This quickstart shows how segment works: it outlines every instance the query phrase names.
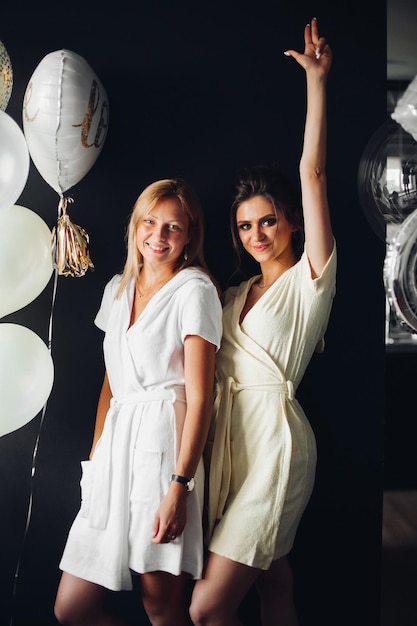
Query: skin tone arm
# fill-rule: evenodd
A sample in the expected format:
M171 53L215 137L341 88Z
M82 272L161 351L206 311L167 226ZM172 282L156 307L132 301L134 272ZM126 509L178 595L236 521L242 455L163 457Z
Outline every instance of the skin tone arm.
M95 446L102 433L107 412L110 406L110 402L112 397L112 393L110 387L108 379L107 373L106 371L104 378L103 383L98 402L96 417L95 427L92 446L91 451L89 457L91 461L94 452Z
M211 416L214 379L215 346L198 336L188 336L184 343L185 381L187 404L186 414L180 448L175 470L176 474L190 478L194 476L206 442ZM180 535L184 529L186 522L186 509L188 493L182 484L171 482L170 486L155 515L152 542L157 543L167 542L167 535Z
M303 54L289 49L286 54L293 57L306 71L307 98L307 109L304 136L303 150L300 162L300 173L305 234L305 246L312 270L313 277L320 275L332 251L334 243L329 212L327 193L326 166L326 148L327 132L326 109L326 83L332 60L332 53L330 48L323 37L319 37L317 21L314 17L312 22L306 26L304 31L305 49Z

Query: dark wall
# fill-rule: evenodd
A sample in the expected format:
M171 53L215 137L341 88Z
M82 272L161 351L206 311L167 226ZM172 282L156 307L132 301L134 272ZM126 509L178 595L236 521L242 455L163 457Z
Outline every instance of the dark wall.
M50 10L7 3L0 22L0 38L11 57L15 84L7 111L21 126L23 93L34 69L47 53L64 48L82 55L103 83L110 101L110 126L104 149L92 169L71 191L70 217L88 231L95 270L80 278L59 278L55 307L51 307L52 281L33 303L2 320L23 324L47 340L49 320L53 321L52 353L56 375L42 426L39 415L23 428L0 438L0 626L37 626L55 625L52 608L59 577L58 564L66 536L79 504L79 461L88 454L103 371L100 333L93 324L103 287L124 263L124 233L129 211L142 188L155 179L181 175L193 183L204 204L207 226L207 257L214 274L224 286L231 272L228 214L231 180L239 165L274 161L296 179L302 139L305 99L303 70L282 54L287 47L303 48L303 26L315 15L336 56L329 82L329 129L328 154L329 194L339 256L338 289L323 355L315 357L300 389L300 398L317 434L319 456L316 489L302 524L292 557L297 583L297 599L303 626L379 625L379 568L381 529L381 453L384 377L384 294L381 275L385 245L372 232L361 211L356 182L359 159L369 138L386 118L386 42L385 5L376 0L353 1L342 15L336 2L305 3L262 0L234 3L227 0L221 3L165 2L127 4L120 2L107 7L53 3ZM56 220L58 197L32 166L27 184L18 203L38 213L52 229ZM141 624L147 624L135 594L122 593L114 600ZM246 620L253 626L257 624L255 599L249 598ZM373 15L372 28L362 16ZM17 566L17 587L12 589Z
M386 382L384 432L384 487L389 490L415 490L417 486L417 465L415 447L417 432L417 425L415 417L415 382L417 367L417 351L413 349L408 351L389 351L386 356Z

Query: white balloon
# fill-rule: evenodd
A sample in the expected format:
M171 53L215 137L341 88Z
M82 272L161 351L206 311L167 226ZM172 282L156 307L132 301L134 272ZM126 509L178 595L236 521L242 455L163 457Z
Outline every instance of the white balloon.
M399 99L391 116L397 123L417 141L417 75L410 83L405 91Z
M30 162L28 147L23 132L15 121L6 113L0 110L0 212L12 206L19 198L26 184L28 178Z
M23 111L23 128L31 157L37 169L46 182L58 193L62 194L81 180L91 168L100 153L107 134L108 120L108 100L103 86L91 68L83 58L75 53L64 49L47 54L38 65L31 77L25 91Z
M29 209L19 205L15 205L0 213L0 318L25 306L35 299L47 285L53 272L51 231L39 215Z
M24 326L14 324L2 323L0 327L0 436L14 431L26 424L38 414L45 404L51 392L54 378L54 367L52 359L46 345L38 335Z

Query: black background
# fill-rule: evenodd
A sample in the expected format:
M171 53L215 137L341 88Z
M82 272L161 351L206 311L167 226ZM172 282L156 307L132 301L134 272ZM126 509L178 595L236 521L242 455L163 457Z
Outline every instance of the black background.
M53 320L52 356L56 370L42 428L39 415L23 428L0 438L0 626L46 626L55 624L53 606L59 575L58 564L67 533L79 505L79 461L88 455L103 370L100 332L92 325L106 281L123 267L125 251L124 234L130 209L141 190L155 179L180 175L192 183L202 199L206 220L206 257L215 276L225 286L233 269L228 222L231 183L238 166L262 162L277 163L296 180L305 109L304 72L295 62L282 54L288 47L303 49L303 26L316 14L321 31L332 45L335 59L329 81L329 126L328 159L329 195L339 258L337 293L327 335L325 354L314 357L298 395L317 434L319 457L316 488L300 529L292 557L296 578L297 602L303 626L329 625L379 625L383 406L384 402L384 293L382 279L384 244L373 233L364 216L357 193L357 168L364 146L386 117L386 10L379 0L353 0L343 13L336 2L227 1L222 2L184 2L52 4L8 4L1 10L0 37L10 56L14 74L13 93L6 112L22 126L22 97L33 71L47 53L64 48L82 55L105 86L110 105L110 125L104 148L91 170L68 194L75 200L68 210L71 218L89 233L94 270L81 278L59 277L56 301L52 311L52 281L33 303L2 320L25 325L47 341L50 316ZM52 228L56 220L58 196L45 182L32 164L27 184L17 203L33 210ZM147 624L136 592L118 594L114 600L136 624ZM244 623L258 625L255 598L249 597ZM35 477L31 480L35 441L39 438ZM28 518L28 504L32 495L33 507ZM14 576L18 566L17 586L14 591Z

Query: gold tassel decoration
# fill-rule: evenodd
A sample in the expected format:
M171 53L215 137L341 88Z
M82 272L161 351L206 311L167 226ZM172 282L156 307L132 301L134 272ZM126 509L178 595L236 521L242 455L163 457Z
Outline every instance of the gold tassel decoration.
M68 202L73 202L73 198L67 198L61 197L58 209L58 217L56 226L52 231L52 239L53 259L54 265L57 270L59 275L78 277L84 276L88 269L94 270L94 266L91 260L88 248L89 244L89 236L83 228L76 224L72 223L66 211Z

